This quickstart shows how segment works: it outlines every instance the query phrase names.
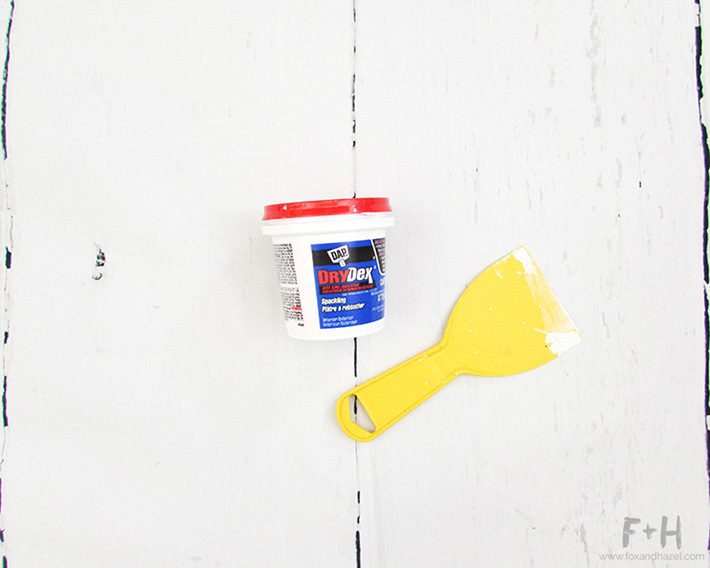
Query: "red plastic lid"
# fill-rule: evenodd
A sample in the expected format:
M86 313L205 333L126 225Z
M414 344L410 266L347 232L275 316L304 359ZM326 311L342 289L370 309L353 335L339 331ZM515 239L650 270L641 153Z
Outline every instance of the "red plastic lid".
M381 197L370 197L366 198L355 198L333 199L271 204L264 207L263 220L271 220L303 217L368 213L391 212L389 199Z

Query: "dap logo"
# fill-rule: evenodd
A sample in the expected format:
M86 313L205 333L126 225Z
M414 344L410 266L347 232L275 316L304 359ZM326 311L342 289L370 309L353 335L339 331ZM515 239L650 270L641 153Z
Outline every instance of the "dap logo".
M349 250L347 245L342 246L326 251L332 263L338 263L342 267L346 266L346 262L349 258Z

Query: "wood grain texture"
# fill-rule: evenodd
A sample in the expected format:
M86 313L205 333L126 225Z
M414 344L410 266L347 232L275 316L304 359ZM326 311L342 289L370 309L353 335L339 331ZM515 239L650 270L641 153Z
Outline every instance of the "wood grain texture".
M445 2L257 2L100 2L18 3L14 17L8 99L8 158L1 173L0 236L13 252L12 268L1 273L3 315L9 313L8 402L9 428L2 472L3 551L12 567L166 566L337 567L603 566L600 554L620 551L624 516L637 517L658 527L661 515L683 519L683 552L706 551L709 519L705 443L702 232L704 168L695 77L697 5L687 2ZM353 342L308 343L288 339L282 325L270 244L259 232L260 207L267 202L350 195L392 197L397 224L388 237L388 326L381 334L358 340L358 380L364 380L437 341L454 300L478 271L519 244L527 244L583 335L584 344L537 371L505 379L461 377L373 443L358 446L338 431L333 403L353 382ZM638 530L632 544L634 553L660 550Z
M11 90L13 192L18 212L12 321L11 448L3 481L8 557L14 566L239 566L348 565L354 557L355 492L354 453L334 422L331 401L352 382L352 343L301 343L288 339L283 328L270 243L260 235L261 207L268 201L351 194L350 75L351 18L348 6L313 2L295 9L286 2L224 3L124 2L17 5ZM102 279L94 281L97 244L106 253Z
M457 295L478 271L519 244L527 244L585 338L583 344L546 367L509 379L460 378L361 452L364 566L458 566L602 566L601 553L621 551L621 531L625 515L659 522L661 515L682 516L686 551L706 550L708 519L703 393L702 235L703 177L694 71L694 4L538 3L505 7L497 3L358 2L358 181L360 194L391 193L399 220L389 239L389 324L386 332L359 342L359 366L362 380L436 342ZM661 549L638 541L636 552Z

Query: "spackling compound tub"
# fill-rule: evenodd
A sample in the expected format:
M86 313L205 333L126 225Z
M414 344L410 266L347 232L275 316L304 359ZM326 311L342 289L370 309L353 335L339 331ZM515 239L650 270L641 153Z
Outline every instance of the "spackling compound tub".
M267 205L264 209L262 230L264 234L272 237L279 279L282 305L288 333L293 337L304 339L336 339L357 337L377 332L384 327L385 307L385 229L394 223L388 198L353 198L299 202Z

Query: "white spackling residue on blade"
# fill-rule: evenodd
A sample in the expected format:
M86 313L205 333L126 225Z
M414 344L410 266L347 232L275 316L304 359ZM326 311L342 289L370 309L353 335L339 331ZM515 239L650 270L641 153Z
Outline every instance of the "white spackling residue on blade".
M581 335L575 330L571 331L559 332L549 332L546 336L546 343L549 350L553 353L558 356L581 342Z
M533 274L537 272L537 269L535 264L527 249L523 246L521 246L512 253L513 257L521 263L526 274Z

